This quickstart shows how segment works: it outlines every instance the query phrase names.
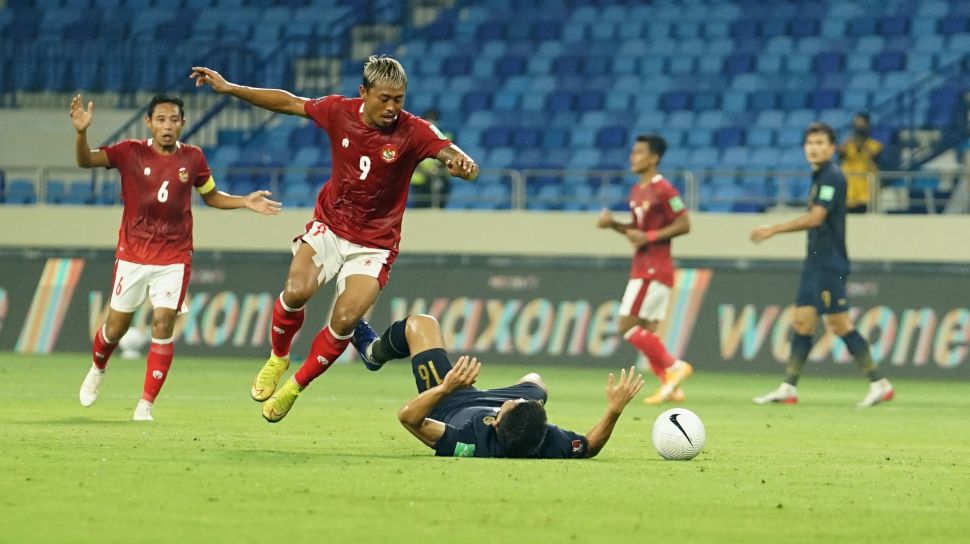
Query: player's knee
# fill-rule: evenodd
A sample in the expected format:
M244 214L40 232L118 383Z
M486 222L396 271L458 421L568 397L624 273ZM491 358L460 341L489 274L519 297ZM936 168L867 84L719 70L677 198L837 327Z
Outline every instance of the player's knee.
M117 343L126 334L129 327L129 323L124 323L114 324L109 321L104 324L104 332L105 340L112 343Z
M406 321L406 335L409 339L413 334L427 334L431 332L436 332L440 327L437 319L432 316L424 314L415 314L408 317Z
M546 385L538 373L529 373L519 379L518 383L532 383L540 387L544 391L548 394L548 390Z
M313 294L316 286L297 281L289 280L282 293L282 299L288 308L300 308L304 307Z
M634 316L621 316L618 323L619 331L621 336L626 334L630 330L634 327L639 324L639 320Z
M330 321L330 325L331 331L341 336L352 333L357 324L366 312L367 308L361 308L354 305L344 305L338 304L333 310Z
M167 319L153 320L152 327L152 338L157 339L166 339L171 338L174 332L174 318L172 319Z

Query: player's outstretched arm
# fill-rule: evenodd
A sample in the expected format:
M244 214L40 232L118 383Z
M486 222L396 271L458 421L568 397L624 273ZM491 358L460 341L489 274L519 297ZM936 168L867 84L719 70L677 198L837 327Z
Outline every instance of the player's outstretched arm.
M459 358L456 364L446 375L442 383L423 392L402 407L398 414L399 421L416 437L429 447L434 447L445 431L446 427L444 423L427 417L436 405L447 395L459 389L472 385L475 381L481 369L481 363L475 358L470 358L466 355Z
M202 195L204 202L211 207L221 209L231 209L246 208L257 213L265 215L278 215L281 210L281 203L266 198L273 193L269 191L263 190L255 191L246 196L240 196L232 195L216 190L211 190Z
M472 181L477 178L480 169L473 159L466 154L456 145L452 144L439 152L436 157L447 169L450 175L469 181Z
M100 150L91 150L87 140L86 131L93 119L93 101L89 101L85 110L80 93L72 99L70 110L70 116L77 134L76 138L75 153L77 165L84 168L101 167L110 167L110 162L104 152Z
M801 231L817 227L823 223L827 215L827 210L824 206L818 205L813 205L808 213L790 221L773 225L762 225L752 231L750 235L750 240L755 243L759 243L770 238L776 234Z
M220 94L228 94L259 107L275 112L308 117L304 109L304 105L309 99L296 96L286 91L275 89L254 88L240 85L229 82L217 72L205 67L193 67L189 77L195 80L196 88L207 84L216 92Z
M635 373L635 368L631 366L628 373L622 369L619 380L615 381L614 373L610 373L606 390L607 400L607 411L603 418L586 434L588 445L587 457L593 457L597 455L609 440L615 425L627 404L637 395L644 385L643 376Z

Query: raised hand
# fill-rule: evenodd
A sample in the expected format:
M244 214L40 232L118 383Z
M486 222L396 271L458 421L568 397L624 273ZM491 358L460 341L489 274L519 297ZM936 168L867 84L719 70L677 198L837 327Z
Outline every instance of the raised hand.
M207 84L216 92L222 94L226 93L230 88L231 84L224 79L218 72L205 67L193 67L189 77L195 80L196 87L200 87Z
M617 414L621 413L627 404L637 395L644 385L643 375L635 373L635 368L631 366L628 373L622 369L619 379L615 381L615 377L613 373L609 373L608 384L606 390L607 400L609 409Z
M82 103L81 95L79 94L72 99L70 109L70 116L75 129L79 132L85 131L91 124L93 117L93 101L89 101L85 110Z
M441 386L447 391L452 392L467 386L474 384L481 369L481 364L476 358L465 355L459 358L456 364L446 375L442 382Z
M259 190L251 193L245 197L245 203L247 208L255 212L265 215L277 215L280 213L282 206L280 202L271 200L266 197L272 194L269 190Z

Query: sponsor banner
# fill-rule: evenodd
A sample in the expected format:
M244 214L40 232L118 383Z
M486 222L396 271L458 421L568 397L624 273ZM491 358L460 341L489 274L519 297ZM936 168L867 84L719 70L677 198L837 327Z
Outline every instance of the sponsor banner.
M628 278L626 260L404 257L394 266L388 286L368 318L379 332L391 322L417 312L438 317L451 352L475 354L487 362L526 362L533 365L572 364L616 367L633 363L638 355L619 335L617 310ZM678 271L666 318L657 332L672 353L692 361L696 368L782 374L789 349L794 296L798 280L798 264L718 262L686 264ZM860 333L870 341L873 359L891 375L970 376L970 299L966 298L965 270L898 266L866 269L852 275L847 288L851 315ZM114 259L108 253L88 253L83 256L9 252L0 262L0 350L24 353L89 352L92 335L107 315ZM189 312L177 320L176 332L177 354L216 355L262 360L269 351L268 337L273 307L289 266L288 254L200 254L195 257L187 298ZM841 340L823 332L821 324L806 372L857 373ZM305 326L292 347L294 358L302 357L318 330L327 323L333 299L333 288L326 285L308 305ZM150 331L151 313L148 303L135 314L133 326Z

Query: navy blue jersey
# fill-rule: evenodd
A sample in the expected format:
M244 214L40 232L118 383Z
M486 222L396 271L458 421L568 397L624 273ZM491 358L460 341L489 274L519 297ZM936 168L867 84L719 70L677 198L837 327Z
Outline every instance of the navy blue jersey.
M499 441L493 423L502 404L508 400L526 399L545 402L547 396L541 388L529 382L503 388L488 390L480 390L470 387L455 392L444 399L429 416L446 424L445 432L434 446L436 456L475 457L508 457L505 448ZM537 452L536 458L581 458L586 456L588 445L586 437L547 423L545 439Z
M808 230L808 243L805 267L826 269L848 274L849 266L845 240L846 195L847 187L845 177L839 168L830 160L813 173L809 206L821 205L828 211L823 224Z

